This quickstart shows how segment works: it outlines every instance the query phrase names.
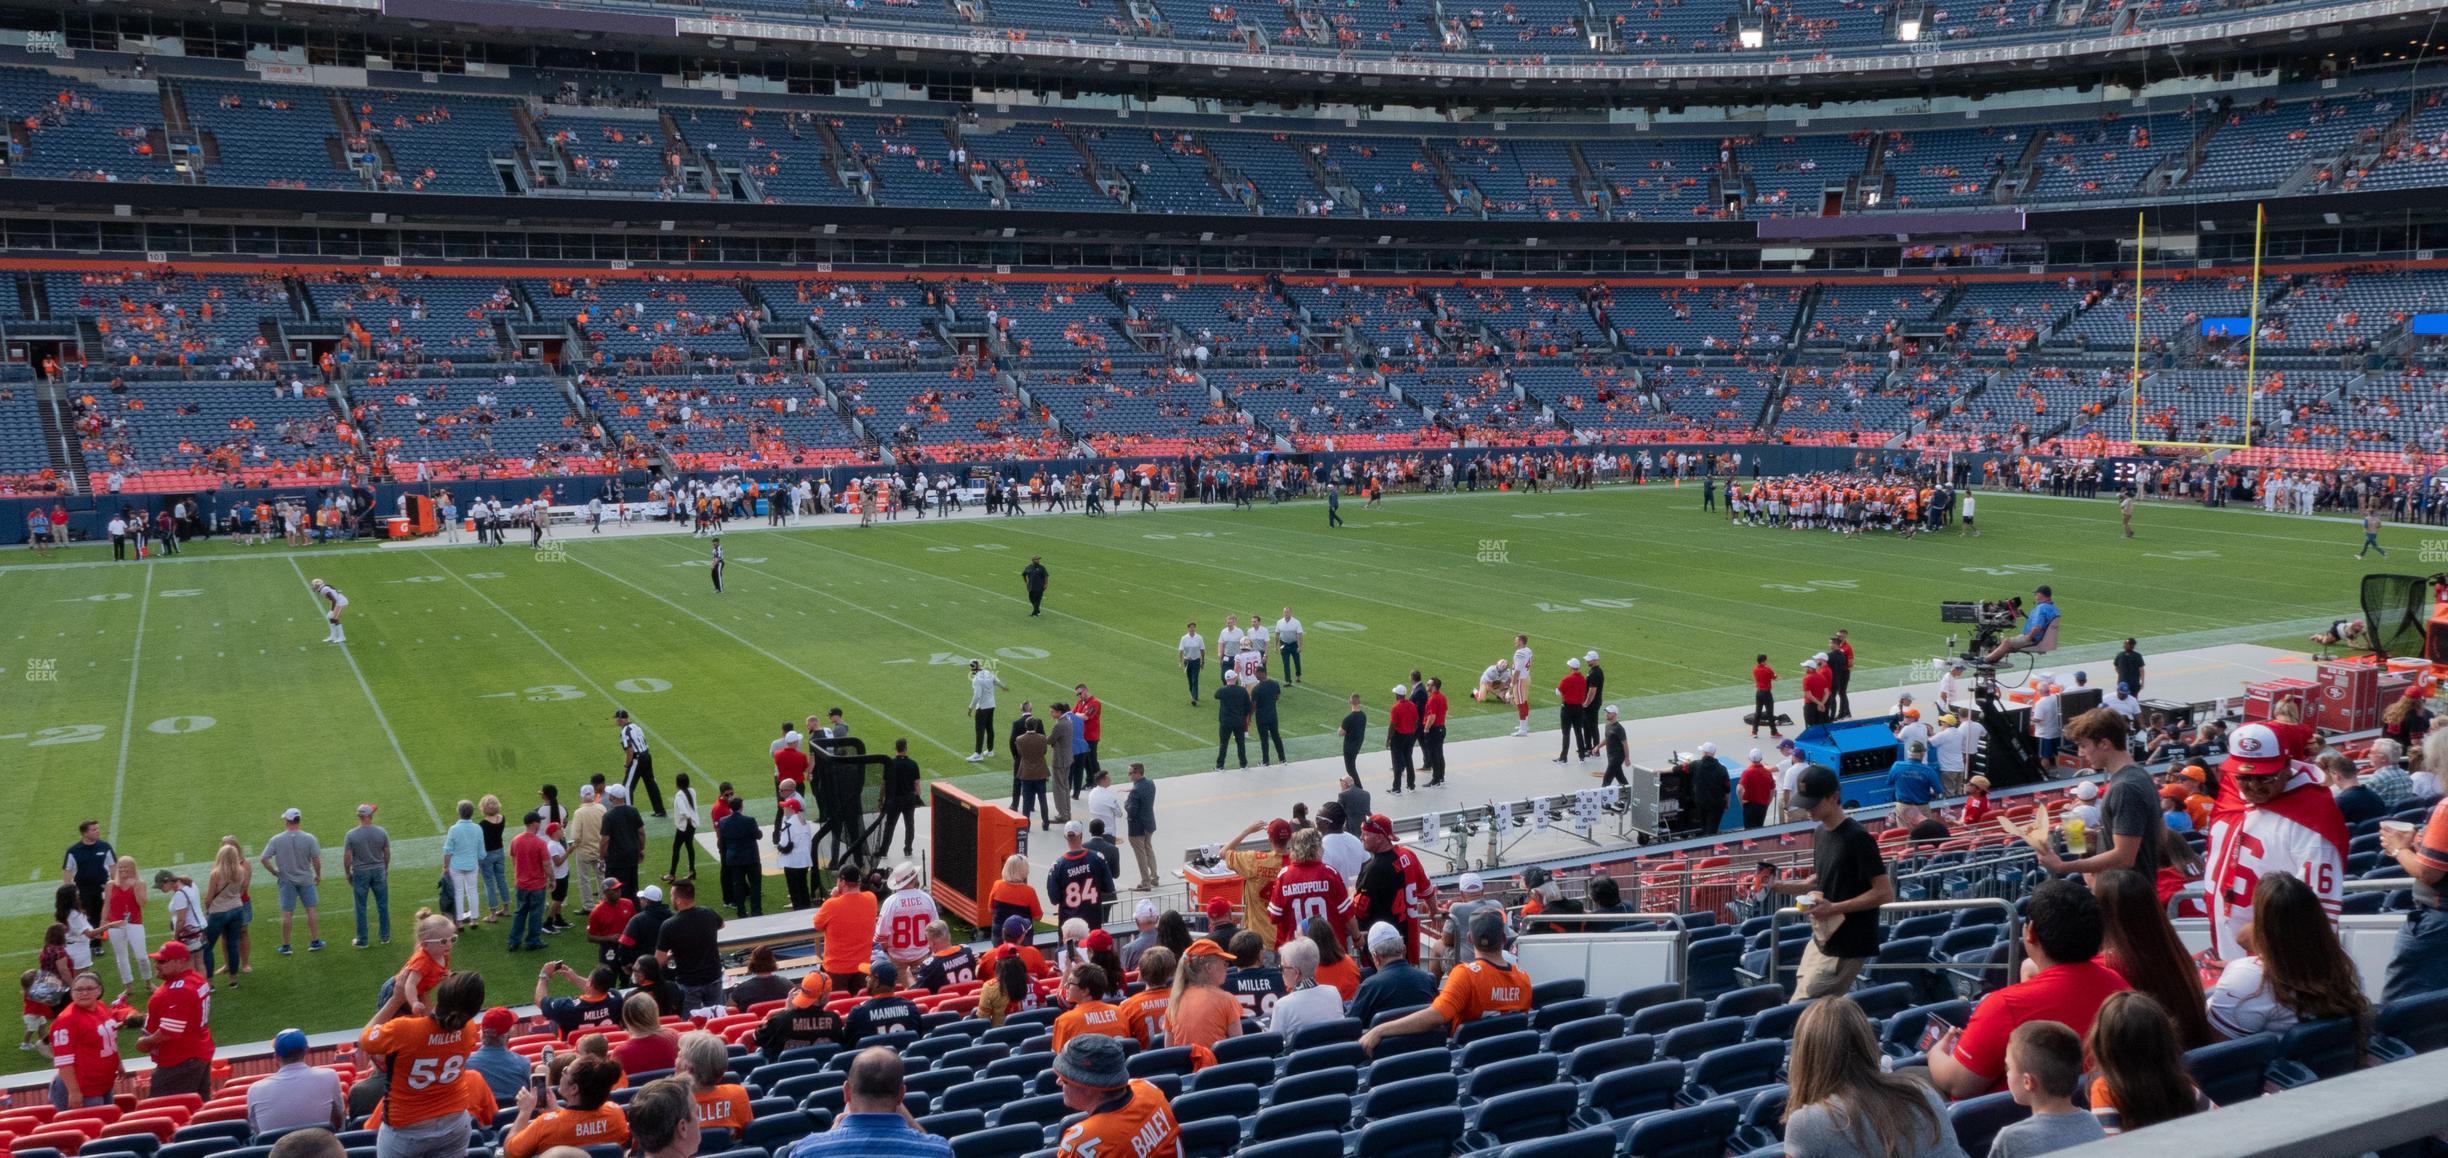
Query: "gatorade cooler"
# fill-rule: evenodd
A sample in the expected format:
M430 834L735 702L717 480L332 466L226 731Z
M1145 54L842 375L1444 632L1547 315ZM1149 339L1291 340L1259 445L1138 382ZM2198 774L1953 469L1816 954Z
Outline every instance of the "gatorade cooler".
M2317 669L2318 690L2312 702L2308 721L2325 730L2337 732L2357 732L2377 728L2379 720L2379 669L2371 664L2321 663Z
M1195 913L1202 913L1211 901L1221 899L1238 911L1243 898L1243 882L1240 875L1219 865L1211 869L1202 869L1186 863L1180 868L1181 875L1189 885Z
M410 521L404 518L390 517L385 520L388 537L394 539L407 539L410 535Z

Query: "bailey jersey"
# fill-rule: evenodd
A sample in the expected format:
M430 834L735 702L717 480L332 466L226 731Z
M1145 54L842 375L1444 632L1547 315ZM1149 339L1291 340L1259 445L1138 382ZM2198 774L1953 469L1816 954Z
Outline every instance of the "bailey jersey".
M2294 873L2316 892L2334 928L2341 911L2348 833L2333 796L2306 763L2294 764L2287 790L2267 805L2249 808L2236 793L2234 776L2223 776L2219 800L2211 821L2206 872L2212 955L2222 960L2243 956L2238 935L2251 920L2253 899L2262 876L2279 872Z

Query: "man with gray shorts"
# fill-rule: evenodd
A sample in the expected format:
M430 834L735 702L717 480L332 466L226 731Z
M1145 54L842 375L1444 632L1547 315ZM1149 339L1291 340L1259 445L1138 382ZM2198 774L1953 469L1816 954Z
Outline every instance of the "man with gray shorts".
M310 937L309 951L319 951L326 946L319 933L319 884L322 870L319 841L301 827L302 813L292 807L283 813L284 829L266 843L259 864L276 878L282 915L282 941L277 952L285 956L292 954L291 940L295 910L304 907Z

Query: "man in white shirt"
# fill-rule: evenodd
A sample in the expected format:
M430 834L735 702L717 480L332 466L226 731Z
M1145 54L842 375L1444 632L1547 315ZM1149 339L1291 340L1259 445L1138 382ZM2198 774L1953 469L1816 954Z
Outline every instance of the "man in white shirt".
M1811 765L1793 748L1784 748L1783 752L1786 762L1778 771L1778 804L1783 821L1789 823L1807 819L1808 810L1798 806L1795 800L1796 787L1802 771Z
M1257 613L1252 613L1249 626L1244 637L1244 645L1247 649L1257 652L1262 658L1269 647L1270 642L1268 629L1261 618Z
M114 515L108 522L107 531L112 544L114 561L126 561L126 544L129 531L129 524L124 518Z
M1339 1019L1343 1016L1344 1006L1339 991L1333 987L1319 984L1316 977L1319 960L1319 947L1307 937L1295 937L1285 942L1277 952L1286 993L1275 1002L1269 1029L1290 1042L1302 1027Z
M1517 727L1512 734L1516 736L1528 736L1529 692L1530 671L1534 655L1528 644L1526 634L1517 634L1515 638L1516 647L1512 659L1510 694L1517 710Z
M1966 772L1965 732L1958 717L1948 713L1939 717L1940 728L1932 734L1927 741L1930 758L1941 773L1941 780L1948 795L1960 793Z
M2138 723L2141 706L2139 699L2133 695L2129 684L2119 682L2115 687L2114 693L2105 700L2105 705L2120 714L2127 720L2129 727Z
M1343 878L1347 889L1355 887L1357 877L1370 860L1370 855L1358 837L1347 830L1351 822L1343 804L1338 800L1330 800L1321 805L1316 812L1316 822L1321 833L1321 861Z
M809 870L812 866L815 831L803 815L803 805L799 797L793 795L784 797L778 807L778 816L771 838L778 855L778 863L785 877L789 907L794 910L808 908L813 903L809 880Z
M1232 663L1242 648L1244 633L1239 626L1237 615L1228 614L1226 623L1219 633L1216 643L1216 652L1221 662Z
M1305 626L1294 616L1290 607L1282 608L1282 616L1274 626L1274 636L1280 655L1280 661L1283 677L1296 684L1301 683L1302 667L1301 643L1305 637Z
M2037 741L2041 768L2045 774L2057 766L2057 755L2062 739L2063 720L2059 689L2054 683L2054 673L2044 673L2034 680L2034 687L2042 693L2032 704L2030 714L2032 733Z
M1962 683L1968 666L1958 659L1950 663L1948 671L1940 678L1935 698L1938 706L1942 711L1954 711L1966 705Z
M1120 833L1124 831L1122 823L1122 806L1119 796L1110 789L1110 774L1099 769L1095 777L1094 785L1086 795L1086 809L1092 818L1102 820L1108 833Z
M996 691L1008 689L1001 684L995 673L984 669L979 661L973 660L969 663L971 694L968 709L973 721L973 752L967 762L981 762L993 754Z
M1191 706L1197 706L1199 702L1200 679L1205 652L1205 642L1193 620L1186 624L1186 631L1177 644L1177 652L1189 686Z
M1894 732L1901 747L1908 748L1916 741L1926 743L1932 734L1929 726L1921 721L1919 708L1901 705L1896 713L1900 721Z

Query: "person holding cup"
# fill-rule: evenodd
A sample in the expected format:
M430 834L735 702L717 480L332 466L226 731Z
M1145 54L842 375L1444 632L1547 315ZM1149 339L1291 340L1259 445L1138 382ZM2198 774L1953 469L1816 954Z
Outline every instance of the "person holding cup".
M2379 834L2382 852L2411 876L2413 904L2396 937L2393 955L2387 968L2381 1000L2385 1004L2424 993L2448 989L2448 909L2443 909L2442 880L2448 877L2448 799L2435 803L2422 823L2391 819L2382 821ZM2432 768L2448 767L2448 733L2435 733L2424 740L2425 765Z

